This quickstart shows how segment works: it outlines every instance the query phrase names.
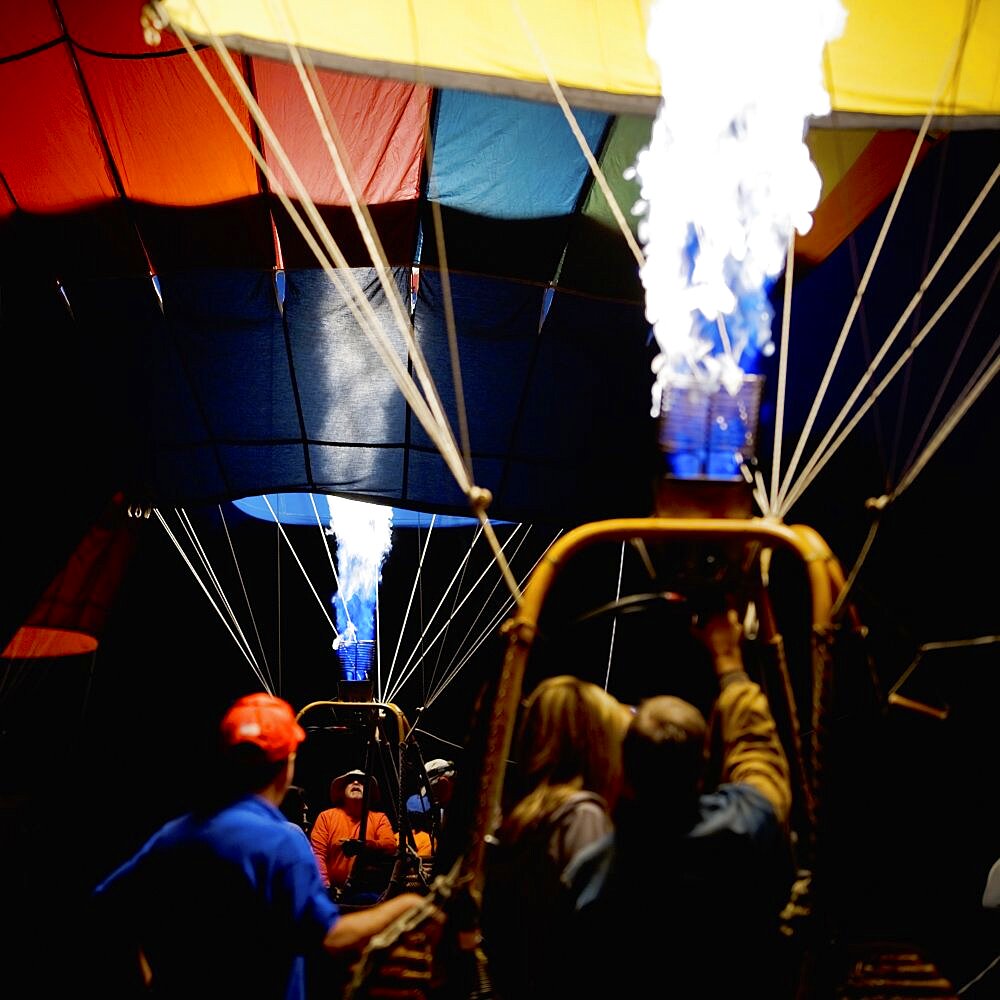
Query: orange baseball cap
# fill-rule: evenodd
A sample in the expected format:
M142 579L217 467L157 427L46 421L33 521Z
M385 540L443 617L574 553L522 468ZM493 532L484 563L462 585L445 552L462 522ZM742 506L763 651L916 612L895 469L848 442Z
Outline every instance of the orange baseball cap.
M284 759L291 755L305 738L305 732L298 723L291 705L281 698L262 692L242 697L231 706L221 722L220 729L223 743L230 746L249 742L264 750L269 760L276 761Z

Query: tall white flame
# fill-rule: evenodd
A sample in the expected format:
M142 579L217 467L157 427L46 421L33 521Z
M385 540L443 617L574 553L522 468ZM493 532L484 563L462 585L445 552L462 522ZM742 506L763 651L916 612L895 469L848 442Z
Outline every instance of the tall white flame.
M661 393L674 374L696 375L710 392L722 385L735 395L742 380L741 357L773 350L770 328L773 314L765 292L783 268L793 225L801 235L809 231L822 184L804 141L808 116L828 114L830 105L822 74L822 47L842 32L847 13L838 0L684 0L655 0L651 9L647 46L661 73L662 100L648 147L640 152L634 170L641 184L639 236L647 256L640 273L646 293L646 316L653 326L660 353L654 365L653 414L659 414ZM719 349L729 339L732 350Z
M334 644L334 649L360 641L374 639L377 588L381 578L381 570L391 546L392 507L329 496L328 501L330 516L328 531L337 537L337 563L339 586L334 602L336 610L339 635Z

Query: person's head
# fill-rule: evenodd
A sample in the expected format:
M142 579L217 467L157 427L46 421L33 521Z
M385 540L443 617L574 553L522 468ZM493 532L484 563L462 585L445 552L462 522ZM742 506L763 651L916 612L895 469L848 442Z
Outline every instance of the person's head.
M659 812L685 829L696 808L704 768L707 726L704 716L693 704L674 696L662 695L649 698L640 703L623 741L624 801L645 812Z
M599 686L570 675L557 675L540 682L526 700L518 733L517 750L525 791L530 791L542 785L564 785L596 792L613 808L620 790L622 740L631 717L629 710Z
M456 767L455 762L441 758L436 758L427 762L424 767L427 784L421 786L420 791L409 796L406 801L406 808L413 829L419 831L430 831L434 824L434 815L431 808L436 807L439 820L443 818L444 809L449 803L453 796Z
M230 706L220 724L219 733L222 750L224 775L230 790L236 794L259 793L279 804L292 780L296 752L306 734L298 722L290 704L278 697L262 692L242 697Z
M363 804L365 788L365 774L362 770L354 769L338 776L331 782L330 791L330 800L333 806L342 808L347 812L356 816L361 814ZM374 776L369 776L367 780L370 788L369 799L370 808L377 805L380 799L379 786Z
M441 758L435 758L425 764L425 770L431 792L435 801L442 807L446 806L452 797L456 769L455 762Z
M305 789L298 785L292 784L288 788L285 796L280 806L282 812L288 820L305 829L309 827L309 807Z

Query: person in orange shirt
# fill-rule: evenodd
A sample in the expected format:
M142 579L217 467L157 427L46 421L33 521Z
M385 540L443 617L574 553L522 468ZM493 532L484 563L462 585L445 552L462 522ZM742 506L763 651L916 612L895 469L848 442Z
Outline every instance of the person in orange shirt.
M363 771L352 770L335 778L331 783L330 796L332 807L319 813L311 831L310 839L322 879L336 899L342 894L354 867L356 859L364 850L379 855L393 855L397 847L396 834L386 813L370 808L365 817L365 830L361 829L366 777ZM369 775L370 800L374 805L379 803L379 792L376 780Z

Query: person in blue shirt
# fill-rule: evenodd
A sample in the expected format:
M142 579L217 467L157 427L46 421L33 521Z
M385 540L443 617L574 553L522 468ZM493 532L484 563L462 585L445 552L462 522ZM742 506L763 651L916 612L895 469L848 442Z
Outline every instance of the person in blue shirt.
M709 723L694 704L667 694L641 701L623 743L624 790L614 815L615 830L577 854L563 875L576 911L566 916L577 956L614 955L614 962L566 962L568 971L598 995L611 990L632 996L769 997L791 996L791 981L779 927L780 913L789 896L794 874L788 824L792 796L789 768L765 694L744 670L741 648L742 628L733 610L713 614L693 632L709 650L720 688ZM721 783L707 782L706 763L714 732L721 752Z
M415 893L403 893L370 908L342 914L326 892L307 838L284 816L279 807L293 779L296 751L305 736L288 702L263 692L240 698L222 718L219 792L214 802L167 822L131 857L93 890L98 917L137 962L137 975L155 997L232 997L305 1000L307 957L328 954L348 969L370 938L423 899Z

